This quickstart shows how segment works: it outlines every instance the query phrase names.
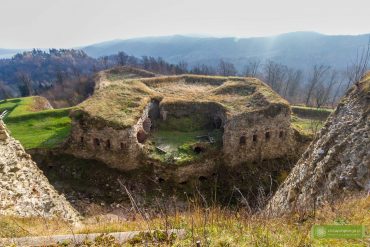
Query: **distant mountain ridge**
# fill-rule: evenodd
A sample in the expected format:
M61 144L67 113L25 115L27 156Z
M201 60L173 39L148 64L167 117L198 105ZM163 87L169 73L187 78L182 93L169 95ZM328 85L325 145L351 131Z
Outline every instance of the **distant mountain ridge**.
M4 49L0 48L0 59L5 58L9 58L17 54L18 53L25 51L21 49Z
M263 61L269 59L286 65L293 68L308 70L315 64L322 64L329 65L337 69L342 70L346 68L347 64L354 60L357 53L362 48L369 42L370 33L358 35L328 35L312 32L293 32L274 36L242 38L228 37L221 38L217 37L187 36L180 35L153 37L134 38L125 40L117 39L94 44L88 46L75 48L85 51L90 56L96 58L103 56L115 54L121 51L136 57L146 56L161 57L167 62L176 64L182 61L187 62L191 66L199 64L204 64L214 66L218 65L220 59L234 63L237 69L241 72L246 64L251 60L259 59ZM0 58L9 58L20 52L26 51L23 49L0 49Z
M326 64L341 69L345 68L350 59L355 57L358 49L365 46L368 42L370 34L354 35L325 35L313 32L295 32L268 37L242 38L227 37L225 38L201 37L194 37L177 35L173 36L139 38L123 40L116 40L95 44L82 48L87 54L93 57L98 57L112 54L122 51L135 56L148 56L161 57L171 63L177 63L181 61L185 61L191 65L202 63L209 65L215 65L222 59L234 63L240 71L250 59L270 59L284 64L288 66L302 69L306 69L314 64Z

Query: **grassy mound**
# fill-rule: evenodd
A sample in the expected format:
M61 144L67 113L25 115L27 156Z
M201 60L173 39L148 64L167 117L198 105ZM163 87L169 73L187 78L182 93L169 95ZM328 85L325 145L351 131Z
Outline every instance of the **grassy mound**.
M48 105L47 100L40 97L28 97L24 98L19 98L0 101L0 113L7 109L9 113L4 120L13 137L21 142L26 149L37 148L52 148L63 142L68 137L71 127L71 120L69 117L70 108L58 109L52 109L44 110L46 107L39 107Z
M96 120L102 120L107 125L124 128L129 127L136 123L146 105L152 100L160 101L161 104L175 104L177 103L194 105L197 104L218 104L229 116L243 114L248 112L261 111L268 111L272 106L275 107L289 108L289 104L269 87L261 81L254 78L188 75L155 77L151 78L131 79L120 78L125 75L125 73L121 76L119 72L107 71L103 71L97 78L97 85L100 85L93 96L78 106L78 112Z

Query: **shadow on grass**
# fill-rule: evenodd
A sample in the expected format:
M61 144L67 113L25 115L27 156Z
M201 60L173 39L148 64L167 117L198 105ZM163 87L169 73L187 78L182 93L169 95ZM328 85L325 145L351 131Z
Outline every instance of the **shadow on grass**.
M56 131L54 131L54 134L49 138L41 143L39 147L42 148L54 148L60 145L65 141L66 141L69 135L71 130L71 126L66 126L63 128L59 129Z

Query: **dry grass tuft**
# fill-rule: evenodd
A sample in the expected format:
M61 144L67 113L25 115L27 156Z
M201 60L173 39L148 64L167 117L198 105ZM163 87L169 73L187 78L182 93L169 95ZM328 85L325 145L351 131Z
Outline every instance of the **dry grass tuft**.
M199 200L188 202L188 209L184 212L179 212L169 215L162 210L160 214L153 218L148 217L139 213L135 215L135 219L126 221L119 220L107 221L102 218L97 217L90 223L79 229L75 229L75 233L88 233L99 232L103 233L136 230L149 230L179 228L185 229L187 233L184 239L177 239L172 246L195 246L195 242L199 240L203 246L297 246L366 246L370 245L370 239L344 240L336 239L313 240L310 236L311 226L317 224L355 224L370 225L370 197L360 196L346 199L333 205L326 205L316 212L315 216L294 214L279 218L267 218L257 214L250 214L245 208L233 209L216 206L208 206ZM5 237L31 235L47 235L65 233L71 233L67 226L57 221L48 221L46 225L44 220L36 219L19 219L4 217L0 219L0 236ZM21 234L9 234L3 224L11 224L14 229L20 230Z

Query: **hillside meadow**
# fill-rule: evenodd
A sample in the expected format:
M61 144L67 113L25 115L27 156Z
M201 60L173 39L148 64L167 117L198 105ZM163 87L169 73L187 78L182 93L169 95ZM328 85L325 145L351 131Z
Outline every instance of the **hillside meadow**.
M6 115L4 120L13 137L21 142L26 149L39 148L53 148L60 144L68 137L71 127L71 120L69 117L70 108L52 109L45 109L45 104L48 104L47 100L37 96L35 97L16 98L0 101L0 113L6 110L10 113Z

